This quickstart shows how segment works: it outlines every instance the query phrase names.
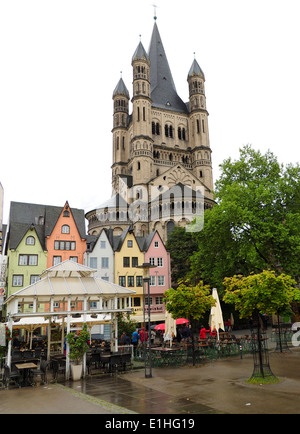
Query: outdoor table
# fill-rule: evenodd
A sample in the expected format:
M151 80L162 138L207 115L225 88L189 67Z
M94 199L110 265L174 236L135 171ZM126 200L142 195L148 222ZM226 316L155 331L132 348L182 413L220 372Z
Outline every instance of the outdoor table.
M19 363L15 364L16 368L20 371L22 371L23 380L22 382L22 386L26 386L31 385L31 382L29 380L29 374L31 369L37 369L37 365L31 362L27 363Z

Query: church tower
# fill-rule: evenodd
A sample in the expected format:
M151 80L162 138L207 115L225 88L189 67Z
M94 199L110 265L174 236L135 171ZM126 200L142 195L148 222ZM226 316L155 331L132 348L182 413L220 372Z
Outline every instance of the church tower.
M133 185L145 185L152 178L153 162L153 154L152 150L153 140L151 136L151 106L152 102L150 94L150 60L141 42L140 42L132 58L133 77L132 118L132 128L130 142L130 151L129 172L132 176L132 181Z
M212 165L205 91L205 76L195 58L188 72L187 79L189 91L189 102L184 102L178 95L155 17L148 53L140 40L131 60L133 78L132 95L132 113L129 112L130 95L121 77L113 93L114 108L113 135L113 153L112 176L113 197L98 208L87 213L86 217L89 222L88 231L90 235L98 235L103 228L111 229L115 236L131 224L136 236L143 236L157 230L164 242L175 226L184 226L195 219L195 212L198 208L197 197L198 187L203 193L202 205L204 209L214 206ZM188 198L185 191L189 192Z

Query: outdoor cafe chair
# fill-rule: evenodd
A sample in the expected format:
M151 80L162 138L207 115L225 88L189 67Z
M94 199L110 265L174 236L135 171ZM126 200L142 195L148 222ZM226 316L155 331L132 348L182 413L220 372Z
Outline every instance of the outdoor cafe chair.
M57 381L58 379L59 374L65 374L66 370L66 366L64 361L61 361L53 359L52 362L53 376L53 380Z
M47 383L47 369L49 362L45 360L41 360L40 364L40 368L38 369L31 370L30 374L33 381L34 383L34 379L39 376L40 376L41 380L44 384Z
M3 381L4 379L4 385L5 389L9 389L8 388L10 381L12 381L16 384L17 384L20 389L21 385L21 375L19 371L15 368L10 369L9 366L6 365L4 368L4 376Z

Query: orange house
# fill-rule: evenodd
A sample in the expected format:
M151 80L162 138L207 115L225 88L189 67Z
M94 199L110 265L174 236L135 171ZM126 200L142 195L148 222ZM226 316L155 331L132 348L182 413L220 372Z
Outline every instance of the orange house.
M50 228L47 237L46 235L47 251L47 269L57 264L66 260L73 260L83 265L83 257L86 250L85 219L84 214L84 210L80 210L76 209L72 210L67 201L56 220L56 221L52 223L52 228Z

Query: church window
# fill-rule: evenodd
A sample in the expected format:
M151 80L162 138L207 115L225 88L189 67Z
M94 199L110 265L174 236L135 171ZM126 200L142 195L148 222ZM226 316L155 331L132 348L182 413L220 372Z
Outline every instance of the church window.
M203 173L201 169L199 174L200 178L202 178L203 177Z
M117 150L119 150L119 137L117 137Z
M199 119L197 119L197 133L200 133L200 126Z
M138 106L137 111L137 121L140 121L140 109Z
M124 151L125 149L125 138L123 135L122 142L122 147Z
M205 124L203 119L202 121L202 128L204 134L205 132Z
M145 107L143 107L143 121L147 120L146 119L146 116Z
M138 160L137 165L137 170L140 170L141 168L141 164Z
M181 140L182 138L181 133L181 129L182 128L178 127L178 139Z

